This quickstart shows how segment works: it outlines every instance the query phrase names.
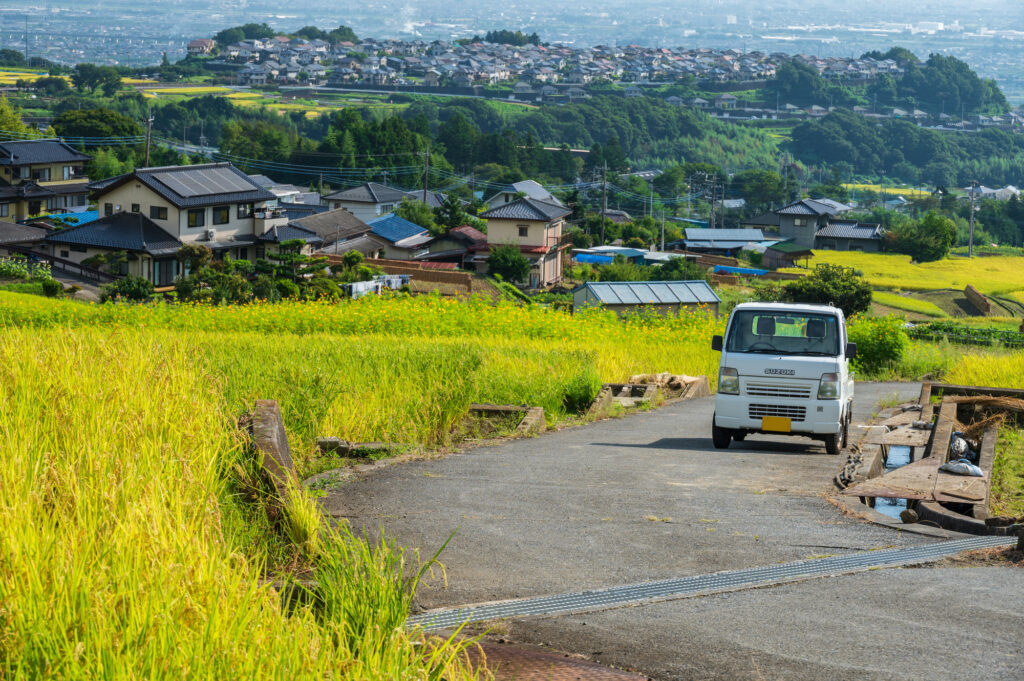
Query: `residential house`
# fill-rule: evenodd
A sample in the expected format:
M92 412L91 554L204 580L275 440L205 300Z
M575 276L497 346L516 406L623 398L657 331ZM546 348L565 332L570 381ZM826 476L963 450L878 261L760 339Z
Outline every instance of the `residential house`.
M814 241L817 230L826 225L829 219L849 210L848 206L825 200L803 199L791 203L775 211L779 218L779 233L782 239L791 240L800 245L809 248L814 248Z
M566 246L562 242L562 234L565 218L571 213L570 209L560 205L525 197L507 203L503 203L483 213L480 217L487 220L488 251L474 258L479 272L481 263L486 268L486 258L490 251L501 245L516 246L532 263L527 283L531 288L546 287L562 280L563 251Z
M478 253L487 251L487 235L468 225L464 225L449 230L445 233L432 239L427 246L429 252L418 257L418 260L436 263L453 263L463 268L467 268L467 263Z
M497 192L485 201L489 208L495 208L501 205L511 203L521 196L561 206L562 203L540 184L532 180L525 180L510 184Z
M96 254L119 250L129 251L135 259L129 261L127 273L145 277L157 284L166 284L182 273L175 255L167 249L187 243L199 243L209 247L217 258L229 256L235 259L255 261L277 250L281 241L300 238L307 243L306 252L322 240L314 231L288 226L288 218L275 208L276 197L229 163L211 163L191 166L175 166L138 169L107 182L93 192L103 218L89 224L64 230L48 240L54 247L54 255L79 262Z
M393 214L388 214L369 221L370 232L363 236L380 244L375 253L363 253L370 256L398 260L413 260L421 257L429 252L428 245L432 237L426 229ZM346 245L342 244L340 248L344 249Z
M324 197L324 201L331 209L346 208L357 217L365 222L369 221L392 212L408 194L406 191L373 182L367 182L359 186L334 192Z
M88 209L88 181L84 168L91 157L58 140L0 141L0 221L15 222L33 216L46 214L83 211Z
M212 52L216 45L215 40L205 39L201 39L191 40L187 45L187 52L189 56L201 56L208 55Z
M291 220L288 224L315 232L323 240L322 251L343 253L350 249L344 247L343 243L369 233L371 229L369 225L344 208L339 208Z
M826 224L816 231L814 243L814 249L874 252L880 251L882 246L882 230L879 225L860 223L855 220L846 220L830 218Z
M750 244L764 241L764 235L760 229L724 229L686 228L684 244L687 251L719 255L733 256Z

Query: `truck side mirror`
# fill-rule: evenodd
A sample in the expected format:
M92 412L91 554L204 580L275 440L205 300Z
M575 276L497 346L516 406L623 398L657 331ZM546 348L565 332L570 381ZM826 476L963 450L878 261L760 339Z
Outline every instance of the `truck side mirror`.
M856 357L857 353L857 344L849 341L846 345L845 354L847 359L852 359Z
M713 335L711 345L713 351L721 352L723 347L723 337L720 335Z

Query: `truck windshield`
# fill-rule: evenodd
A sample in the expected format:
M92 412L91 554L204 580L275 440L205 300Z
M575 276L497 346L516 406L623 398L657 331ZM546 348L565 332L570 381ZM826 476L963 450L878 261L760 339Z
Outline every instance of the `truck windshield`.
M839 343L838 321L836 316L786 311L756 310L736 311L730 330L726 348L729 352L795 355L811 355L838 356Z

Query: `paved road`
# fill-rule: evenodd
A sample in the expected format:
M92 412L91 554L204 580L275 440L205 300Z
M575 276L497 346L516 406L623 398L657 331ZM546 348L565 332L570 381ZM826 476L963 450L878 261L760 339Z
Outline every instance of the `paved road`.
M887 546L904 546L933 540L842 517L822 496L841 461L812 441L755 436L725 451L712 450L709 437L713 399L677 403L656 411L474 450L442 459L391 466L338 488L325 499L328 511L372 532L382 530L428 555L457 530L442 559L447 567L448 588L435 581L420 590L418 605L428 608L555 593L712 572ZM591 655L592 659L644 671L658 679L817 678L1022 678L1024 657L1007 637L1024 629L1023 573L992 568L890 570L774 588L583 615L533 619L509 624L513 639ZM856 420L866 420L879 399L917 397L919 386L911 384L858 385ZM924 636L901 658L885 647L903 639L897 625L922 612L954 614L956 623L909 627ZM1002 667L976 650L981 640L1003 643ZM944 659L938 670L926 650Z

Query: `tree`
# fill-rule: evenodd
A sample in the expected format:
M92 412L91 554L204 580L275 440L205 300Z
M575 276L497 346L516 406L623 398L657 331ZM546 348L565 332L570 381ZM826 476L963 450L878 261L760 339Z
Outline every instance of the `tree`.
M528 279L531 267L530 261L521 252L518 247L511 245L501 245L493 248L487 260L488 270L492 275L499 275L508 282L525 283Z
M799 106L809 106L828 102L825 93L825 82L815 68L801 62L791 60L780 65L777 70L775 79L769 81L764 89L765 95L765 100L773 104L776 100L783 104L789 103Z
M887 236L889 246L892 250L909 255L918 262L925 262L945 259L956 240L957 234L956 224L949 218L931 209L919 222L907 219L895 222Z
M65 111L55 118L52 125L57 134L63 137L109 137L138 136L142 134L142 129L138 123L115 111L104 108L72 110Z
M840 308L847 317L867 310L870 306L872 295L870 286L853 269L831 264L819 264L811 274L800 279L786 284L783 290L783 297L787 302L818 304L830 304Z
M394 210L395 215L409 221L426 229L433 234L439 234L444 230L435 223L435 215L433 210L424 202L406 197L402 201Z
M29 132L29 128L21 119L20 112L9 101L5 95L0 95L0 131L4 132L13 133L17 135L25 135Z
M682 257L670 258L666 263L651 267L650 281L679 281L708 280L709 271L692 260Z
M438 227L444 230L452 229L467 224L467 219L470 217L463 208L462 203L455 195L450 193L444 197L442 204L438 207L433 209L434 217L434 221Z
M785 202L788 196L786 182L779 173L771 170L746 170L735 175L732 179L733 188L744 198L751 209L759 213Z
M123 301L134 302L145 302L154 294L154 286L152 282L142 277L129 276L101 287L100 299L102 303Z

